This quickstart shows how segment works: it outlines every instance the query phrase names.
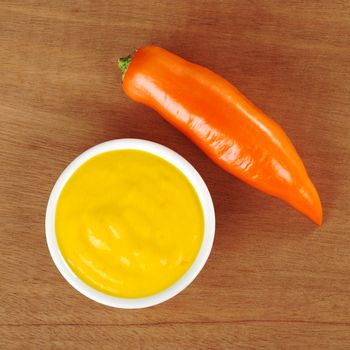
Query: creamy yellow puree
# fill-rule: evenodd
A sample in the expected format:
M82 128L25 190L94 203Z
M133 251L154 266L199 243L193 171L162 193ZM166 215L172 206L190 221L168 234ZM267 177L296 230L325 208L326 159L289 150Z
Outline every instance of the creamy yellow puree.
M61 193L57 204L55 224L58 243L63 257L77 276L95 289L114 296L132 298L148 296L164 290L180 278L190 267L197 255L203 239L204 221L201 205L197 195L189 180L174 166L161 158L146 152L134 150L121 150L108 152L95 156L79 167L66 184Z

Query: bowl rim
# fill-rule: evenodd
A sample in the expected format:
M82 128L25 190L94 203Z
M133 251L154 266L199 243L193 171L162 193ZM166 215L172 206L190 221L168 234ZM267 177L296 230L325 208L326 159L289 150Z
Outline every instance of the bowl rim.
M156 305L170 299L185 289L197 276L204 266L208 258L212 248L215 234L215 214L213 202L209 191L203 179L193 166L179 154L167 147L155 142L141 139L125 138L108 141L101 143L86 150L72 161L64 170L58 178L54 186L50 195L46 211L45 226L47 245L52 258L57 268L68 283L78 291L87 297L97 302L108 306L127 309L135 309L148 307ZM141 150L155 155L169 162L182 172L191 183L195 190L198 196L202 207L204 219L204 231L203 240L199 251L192 265L182 277L166 289L150 296L138 298L124 298L109 295L95 289L84 282L73 272L65 260L61 252L57 242L55 228L55 217L57 202L62 190L69 179L80 166L88 160L100 154L115 150Z

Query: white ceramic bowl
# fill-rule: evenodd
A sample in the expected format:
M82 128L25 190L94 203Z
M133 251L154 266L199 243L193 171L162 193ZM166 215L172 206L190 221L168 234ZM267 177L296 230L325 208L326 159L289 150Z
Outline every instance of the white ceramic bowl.
M211 250L214 238L215 230L215 214L212 199L206 185L201 177L191 164L178 154L166 147L153 142L139 139L117 139L97 145L89 149L72 161L59 177L51 193L47 207L45 227L46 227L46 237L49 250L53 260L59 270L65 279L77 290L89 298L97 302L114 307L130 309L142 308L152 306L165 301L173 297L187 287L195 278L199 273L206 262ZM198 254L194 262L187 272L177 281L172 285L166 289L156 294L147 297L139 298L123 298L111 296L103 293L89 286L76 276L64 259L61 253L56 239L55 226L55 217L57 201L65 184L75 171L85 162L96 155L113 150L121 150L123 149L142 150L158 156L164 159L179 169L188 179L192 184L197 193L201 203L204 215L204 234L202 243Z

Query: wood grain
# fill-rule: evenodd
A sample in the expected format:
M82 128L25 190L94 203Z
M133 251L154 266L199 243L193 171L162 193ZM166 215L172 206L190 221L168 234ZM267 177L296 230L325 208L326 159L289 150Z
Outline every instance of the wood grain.
M350 349L350 344L350 112L350 6L348 1L217 1L136 1L34 1L0 0L0 217L1 221L0 242L0 349L319 349ZM213 196L217 217L216 238L212 254L204 270L189 288L170 301L149 309L130 311L108 308L86 299L67 284L53 265L46 246L44 227L45 210L50 190L63 168L82 151L100 142L120 137L135 137L153 140L174 149L190 161L203 176ZM115 66L116 59L145 44L157 44L174 51L186 58L211 68L231 81L270 116L280 123L294 142L320 194L324 205L325 221L320 229L283 203L258 192L218 169L193 145L152 111L127 99L120 88L120 77Z

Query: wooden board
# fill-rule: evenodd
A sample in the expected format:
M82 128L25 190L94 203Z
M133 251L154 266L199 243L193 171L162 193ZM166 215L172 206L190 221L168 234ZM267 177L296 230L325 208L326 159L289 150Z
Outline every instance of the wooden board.
M0 270L0 349L332 349L350 349L350 343L350 63L350 5L348 1L229 1L144 1L40 1L0 0ZM174 299L156 307L135 311L112 309L88 300L68 285L53 264L46 245L44 227L45 208L52 187L63 168L81 152L100 142L123 137L143 138L161 143L180 153L196 167L208 184L216 207L217 225L215 244L207 265L192 285ZM174 51L186 58L211 68L231 81L269 115L282 125L295 144L322 198L325 215L325 223L319 228L288 206L249 187L215 166L189 141L154 112L127 99L120 86L120 76L116 68L116 59L145 44L156 44Z

